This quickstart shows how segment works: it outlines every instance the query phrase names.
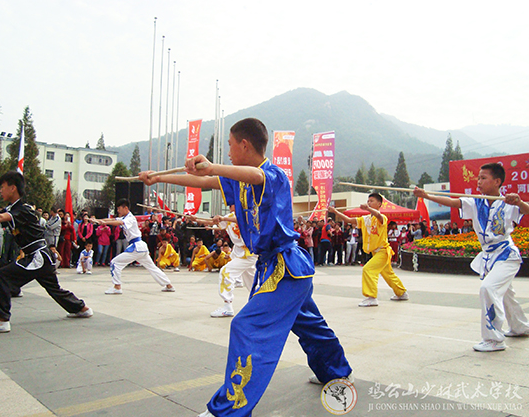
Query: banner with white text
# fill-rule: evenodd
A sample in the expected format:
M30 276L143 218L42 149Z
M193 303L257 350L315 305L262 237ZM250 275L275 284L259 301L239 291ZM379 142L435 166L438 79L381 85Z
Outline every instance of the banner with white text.
M201 124L202 120L188 121L188 145L187 158L191 158L197 156L199 153L199 144ZM186 200L184 210L184 214L188 214L193 215L197 213L201 204L202 192L201 188L186 187L185 192Z
M273 154L273 160L272 162L283 170L287 176L289 181L291 192L291 197L293 197L293 171L292 164L293 144L295 136L295 131L274 131Z
M313 135L313 143L314 149L312 165L312 185L317 194L318 200L313 212L310 216L310 220L317 219L326 219L326 211L330 203L332 196L334 159L335 141L335 131L320 133Z

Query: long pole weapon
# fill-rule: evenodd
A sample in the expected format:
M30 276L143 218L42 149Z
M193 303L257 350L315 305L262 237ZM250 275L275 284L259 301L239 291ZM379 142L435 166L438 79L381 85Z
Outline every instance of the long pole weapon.
M178 168L173 168L168 170L153 172L149 174L148 173L148 178L151 178L155 176L162 175L184 172L186 171L186 167L176 167ZM139 176L124 177L120 176L116 176L115 179L117 181L135 181L139 180ZM196 164L196 168L199 169L203 169L209 166L210 165L206 162L203 162Z
M494 200L502 200L505 198L502 196L493 196L478 194L480 195L473 194L469 194L455 193L445 192L427 191L428 194L443 196L456 197L461 197L476 198ZM414 190L410 188L403 188L371 185L359 184L344 182L339 182L340 185L346 185L360 188L371 189L385 190L392 191L400 191L404 192L413 193Z

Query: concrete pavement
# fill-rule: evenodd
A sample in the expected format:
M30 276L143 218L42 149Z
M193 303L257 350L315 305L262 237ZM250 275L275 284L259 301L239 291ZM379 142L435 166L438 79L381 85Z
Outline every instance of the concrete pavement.
M12 332L0 335L0 416L12 417L77 416L173 416L192 417L205 410L205 404L223 381L230 318L211 319L208 314L222 303L217 294L218 273L167 272L178 292L165 294L143 268L127 267L123 274L123 295L103 295L110 284L109 268L94 268L94 275L77 275L74 270L61 270L60 281L94 309L94 318L81 320L65 319L65 312L35 282L25 286L23 298L13 300ZM379 284L379 307L357 308L361 298L361 267L336 266L316 269L314 297L325 318L340 338L355 372L358 403L348 416L529 416L529 338L510 338L506 352L476 353L471 347L480 340L479 277L397 271L410 293L410 302L389 302L392 293L382 279ZM290 335L279 366L269 387L252 415L257 416L330 416L320 401L321 387L306 382L311 373L295 335ZM514 284L520 302L529 315L529 279L517 278ZM238 288L234 305L236 312L244 305L248 295L246 289Z

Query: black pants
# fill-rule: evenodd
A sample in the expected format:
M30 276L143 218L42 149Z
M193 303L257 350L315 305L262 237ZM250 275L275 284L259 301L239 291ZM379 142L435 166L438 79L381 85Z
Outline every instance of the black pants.
M11 307L11 295L13 288L20 288L35 279L61 307L70 313L77 313L81 311L85 305L84 301L79 299L71 292L60 287L55 271L55 266L51 264L49 259L43 252L44 264L41 268L34 270L26 270L14 262L0 268L0 319L9 321L11 315L10 311Z

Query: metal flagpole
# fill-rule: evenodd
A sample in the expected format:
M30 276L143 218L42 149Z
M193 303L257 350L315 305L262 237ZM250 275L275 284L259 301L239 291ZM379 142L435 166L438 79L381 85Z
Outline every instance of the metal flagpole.
M169 108L169 99L170 77L170 53L171 49L168 47L168 61L167 65L168 69L167 74L167 84L166 105L165 128L165 139L164 154L163 152L164 158L164 164L166 171L168 168L169 148L170 144L168 140L168 136L169 130L168 132ZM168 186L167 183L164 183L163 188L163 201L166 202L167 200L167 190Z
M173 63L173 83L172 96L171 119L171 138L170 142L172 147L174 147L174 116L175 94L175 86L176 68L175 70L176 64L176 60ZM174 188L172 184L168 184L169 187L167 204L170 209L172 205L172 193ZM173 152L170 152L169 165L173 166ZM169 148L168 151L169 153Z
M176 136L174 150L174 163L177 167L178 164L178 160L177 159L178 155L179 129L179 104L180 82L180 71L178 71L178 76L177 99L176 122ZM175 210L177 210L178 197L177 192L177 188L178 187L174 186L175 194Z
M154 25L153 48L152 70L151 81L151 88L150 109L150 113L149 136L149 151L148 166L148 170L152 169L151 165L152 161L152 137L153 131L152 127L153 123L153 101L154 81L155 59L156 32L156 22L158 18L154 17ZM147 200L149 199L150 191L150 187L146 187L144 198L147 196Z
M160 88L159 111L158 135L158 150L157 171L160 171L161 147L161 133L162 111L162 107L163 85L163 53L165 36L162 36L162 44L161 65ZM159 185L157 182L156 187L156 194L159 195Z

